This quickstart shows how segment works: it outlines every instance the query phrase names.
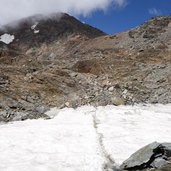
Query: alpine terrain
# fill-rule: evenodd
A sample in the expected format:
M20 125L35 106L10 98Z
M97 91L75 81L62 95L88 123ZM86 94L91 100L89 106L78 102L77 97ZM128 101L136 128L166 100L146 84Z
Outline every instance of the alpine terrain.
M132 29L109 35L98 29L81 22L72 16L64 13L55 13L50 16L36 15L11 23L0 28L0 162L0 171L126 171L171 171L171 124L171 16L157 16Z
M0 109L2 114L0 116L1 120L7 121L22 113L22 119L40 117L46 110L50 107L76 107L89 104L95 106L111 104L117 105L143 103L171 103L171 16L162 16L153 18L139 26L130 30L112 35L108 35L101 31L86 24L82 23L73 17L67 14L52 14L51 17L44 18L40 15L33 16L5 26L0 31Z

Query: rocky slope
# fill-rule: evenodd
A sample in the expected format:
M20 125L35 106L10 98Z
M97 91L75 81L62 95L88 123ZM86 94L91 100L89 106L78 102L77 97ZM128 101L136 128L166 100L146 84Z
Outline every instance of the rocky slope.
M99 105L116 104L114 105L141 103L171 103L171 16L164 16L153 18L141 25L133 29L112 35L108 35L97 29L82 23L67 14L63 14L59 20L59 15L55 14L50 18L43 18L40 16L31 17L20 21L17 27L13 27L9 25L0 30L0 119L6 121L17 118L24 119L29 117L34 118L40 117L44 111L53 106L64 107L64 106L75 107L86 104Z

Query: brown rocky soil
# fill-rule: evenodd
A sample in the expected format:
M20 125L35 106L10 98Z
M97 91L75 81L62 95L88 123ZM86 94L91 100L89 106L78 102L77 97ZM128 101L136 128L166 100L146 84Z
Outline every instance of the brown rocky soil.
M87 104L100 105L114 104L115 105L141 103L171 103L171 29L170 25L171 21L171 16L164 16L153 18L141 25L133 29L112 35L107 35L101 31L83 23L64 13L61 19L54 15L50 18L42 19L38 17L29 18L21 21L17 27L5 26L4 30L0 30L0 36L6 33L15 36L15 40L8 45L0 41L0 112L6 117L13 118L16 112L30 112L40 113L52 106L65 107L63 106L74 107ZM30 28L37 22L37 24L34 29ZM36 29L40 32L35 33Z

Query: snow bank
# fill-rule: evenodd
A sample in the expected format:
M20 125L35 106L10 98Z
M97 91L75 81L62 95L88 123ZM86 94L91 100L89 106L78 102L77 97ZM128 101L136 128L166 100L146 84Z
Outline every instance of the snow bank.
M147 106L124 106L118 107L112 106L100 107L96 108L89 106L84 106L77 109L60 109L55 108L46 113L53 119L49 120L37 120L9 123L11 124L0 125L0 171L16 171L20 170L25 171L54 171L58 170L65 171L102 171L104 165L107 161L104 155L104 150L119 164L137 150L143 146L154 141L165 142L171 142L171 105L151 105ZM103 150L99 142L99 134L102 138ZM95 126L94 119L97 125Z
M171 105L150 105L148 106L133 106L135 107L129 106L117 107L111 106L103 107L99 107L96 112L97 118L99 120L98 131L99 133L103 134L103 142L107 152L114 158L116 162L120 164L132 154L144 146L155 141L162 142L171 142Z
M94 129L92 117L91 115L85 115L82 111L81 113L77 110L69 109L61 110L58 114L58 116L51 120L36 120L12 123L7 125L0 125L0 171L20 171L18 170L27 171L101 171L103 164L104 160L101 153L95 129Z

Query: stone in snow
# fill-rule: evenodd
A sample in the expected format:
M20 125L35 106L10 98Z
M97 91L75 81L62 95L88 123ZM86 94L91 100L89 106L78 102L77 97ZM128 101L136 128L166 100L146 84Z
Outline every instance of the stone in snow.
M146 168L150 168L151 166L155 168L159 168L165 165L167 165L167 159L171 157L171 143L160 143L154 142L142 148L136 152L128 159L121 165L121 169L131 170L135 170L132 168L142 169Z
M132 168L143 165L143 164L148 163L150 159L153 154L153 150L159 147L160 144L156 142L153 143L148 145L142 148L130 156L131 157L126 160L126 162L125 160L121 166L122 169Z

